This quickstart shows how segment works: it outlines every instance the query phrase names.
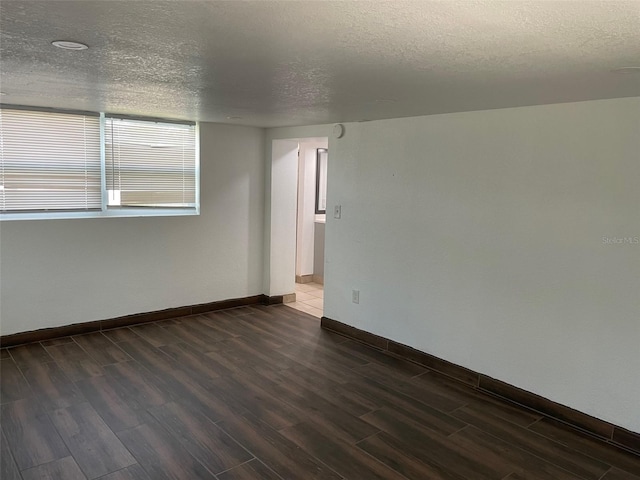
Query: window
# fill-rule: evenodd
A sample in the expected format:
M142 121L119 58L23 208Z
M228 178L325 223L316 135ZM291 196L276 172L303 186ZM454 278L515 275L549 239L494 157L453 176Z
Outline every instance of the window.
M316 162L316 191L315 214L325 214L326 212L327 177L327 169L328 149L321 148L317 149Z
M44 111L37 111L20 107L0 108L0 219L61 218L113 216L180 215L199 214L199 177L197 125L164 121L120 118L98 114Z
M83 210L101 210L101 193L100 122L99 116L23 110L0 109L0 212L13 212Z
M114 118L107 118L105 134L106 178L109 206L138 207L196 207L195 125L169 124Z

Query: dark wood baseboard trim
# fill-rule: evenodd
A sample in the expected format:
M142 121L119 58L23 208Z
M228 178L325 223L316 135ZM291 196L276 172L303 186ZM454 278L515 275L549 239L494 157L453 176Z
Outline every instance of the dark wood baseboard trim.
M383 351L396 357L414 362L465 384L471 388L499 397L555 419L576 429L589 434L602 441L640 455L640 433L633 432L594 417L504 382L490 377L378 335L367 332L326 317L321 318L321 327Z
M312 283L313 281L313 276L314 275L311 274L307 275L296 275L295 279L295 283L301 284Z
M5 348L30 343L43 341L68 336L88 333L155 321L180 317L257 304L270 305L283 303L283 296L256 295L254 296L224 300L149 312L135 314L114 318L36 330L0 336L0 347Z
M269 297L267 296L263 296L264 298L263 303L267 305L282 304L284 299L284 295L279 295L277 296L273 296Z

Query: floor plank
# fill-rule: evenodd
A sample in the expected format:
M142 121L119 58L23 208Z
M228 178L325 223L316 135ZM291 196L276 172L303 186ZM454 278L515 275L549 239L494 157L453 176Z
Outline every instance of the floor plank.
M262 388L242 377L234 376L215 379L211 383L210 391L221 397L230 398L236 408L236 413L240 413L237 408L251 412L255 417L276 429L295 424L303 418L303 414L300 410L288 403L282 401Z
M90 480L129 466L136 463L129 452L88 402L78 405L54 411L51 415L52 421L78 464Z
M172 402L165 405L152 409L151 413L156 419L161 424L181 443L184 448L209 470L215 474L223 472L250 460L254 457L206 417L198 412L177 403Z
M554 441L483 411L481 407L473 406L467 406L453 412L454 416L492 435L533 454L542 459L588 480L599 480L605 472L609 469L609 465L602 461L594 459Z
M147 370L152 374L152 381L160 387L162 391L167 393L169 399L180 400L198 408L204 414L213 421L220 420L239 408L235 402L230 404L224 402L220 395L216 396L206 389L208 382L206 378L200 378L191 375L179 365L173 363L170 357L141 338L138 342L124 342L119 345Z
M45 363L53 361L53 360L42 345L39 343L33 343L15 347L9 349L9 353L19 367L27 367L34 364Z
M342 476L331 470L292 442L264 423L249 414L227 418L218 424L221 428L284 479L341 479Z
M360 367L369 363L369 360L359 355L355 355L351 353L346 349L335 348L331 345L321 349L314 348L313 345L306 343L302 344L299 343L281 348L281 352L293 353L297 356L304 356L311 359L316 359L342 365L342 367L353 368Z
M139 464L135 464L135 465L125 468L113 473L104 476L99 479L101 480L152 480L145 471Z
M156 324L152 323L144 324L130 327L130 330L142 337L155 347L167 345L180 342L181 340L173 335L167 330Z
M228 330L223 327L219 319L223 317L216 317L214 312L209 317L209 314L198 315L184 319L177 319L183 323L187 323L189 329L203 334L204 338L208 338L216 340L216 343L220 341L239 336Z
M84 397L74 384L66 375L60 366L54 362L48 363L36 363L22 369L23 373L35 395L43 406L48 410L63 408L86 401Z
M442 395L437 391L431 388L426 384L420 384L412 382L408 379L402 378L397 376L393 368L375 363L370 363L352 370L374 381L379 385L383 385L393 390L444 412L449 412L467 404L469 402L455 399Z
M18 468L22 470L63 458L71 455L45 411L35 400L23 399L2 406L2 427Z
M384 385L378 383L365 377L362 381L355 383L356 387L369 394L371 397L379 399L379 403L383 406L391 407L395 411L402 413L410 417L424 426L443 435L449 435L463 428L467 424L448 414L434 408L420 401L415 399Z
M86 480L87 478L80 469L73 457L69 456L52 462L25 470L22 473L22 479L27 480Z
M601 480L640 480L640 477L621 470L616 468L612 468L612 469L608 471L606 475Z
M289 368L294 368L303 366L314 372L328 377L340 383L345 383L362 378L361 376L350 369L346 369L343 365L324 356L316 351L312 354L306 348L298 348L298 346L281 348L278 352L294 361Z
M166 331L181 342L188 344L191 348L201 353L207 353L218 349L217 343L229 337L224 337L200 328L195 328L196 322L192 322L187 319L179 323L170 323L163 327Z
M544 418L530 426L529 429L583 453L593 458L598 458L611 465L615 465L619 468L640 477L640 456L631 453L615 447L605 445L592 437L575 430L558 421L548 418Z
M130 328L125 327L119 328L107 330L102 330L101 333L112 342L116 343L128 341L135 341L142 337L134 333Z
M394 369L396 376L401 376L405 378L410 378L426 372L427 368L421 366L411 362L397 358L374 348L352 340L350 340L340 345L340 348L347 349L351 352L356 353L372 362L387 366Z
M56 338L48 340L46 340L39 343L44 347L46 347L60 345L68 343L75 343L72 337L68 336L64 337Z
M5 480L21 480L21 476L10 449L3 430L0 430L0 479Z
M61 368L69 379L73 382L87 378L104 374L104 369L94 360L76 343L72 342L45 347L48 353Z
M145 408L140 405L134 400L126 395L119 383L109 376L97 376L76 383L77 386L91 405L98 413L107 425L115 432L127 429L144 423L150 418Z
M346 478L360 479L401 480L405 478L401 475L356 447L333 436L319 425L311 422L304 422L294 426L283 429L281 433L309 453Z
M209 471L192 456L188 452L177 440L156 422L150 422L117 434L121 440L153 480L175 479L204 480L209 480L213 479L213 474Z
M494 416L523 427L526 427L535 423L543 417L541 414L519 407L497 398L494 398L488 395L481 395L476 399L471 401L468 405L479 409Z
M168 392L162 390L162 383L158 381L142 366L136 362L122 362L104 367L108 377L113 378L121 387L123 392L126 397L132 399L139 405L145 407L152 407L161 405L168 402L169 396Z
M103 366L130 360L130 357L111 341L100 332L74 336L73 338L75 342L88 352L99 365Z
M286 383L292 387L304 388L314 393L331 402L339 405L341 409L357 417L374 410L382 406L375 402L369 397L365 395L357 388L351 388L351 384L341 384L328 377L312 371L304 366L300 366L277 372ZM255 369L260 373L260 368Z
M28 383L12 358L5 358L0 361L0 399L1 403L6 403L30 397L32 393Z
M229 470L217 476L219 480L284 480L272 470L257 459L254 459L230 470Z
M506 475L511 472L532 476L539 480L578 480L582 478L511 444L482 431L472 426L470 426L448 437L471 455L482 460L485 464L489 464Z
M358 443L357 446L379 461L403 475L408 479L413 480L421 480L425 479L436 480L465 480L463 477L448 470L441 465L435 464L427 464L408 454L393 437L382 431L381 433L370 437Z
M239 355L244 363L251 365L262 365L266 364L271 366L276 369L283 369L288 368L295 362L281 354L281 350L270 350L266 349L259 342L253 341L251 338L243 337L226 340L220 343L228 354Z
M305 419L310 419L322 423L336 435L341 437L350 442L356 442L376 433L378 430L355 416L342 409L340 403L334 403L317 394L313 391L290 381L288 377L283 376L276 372L263 371L262 375L252 375L248 373L245 375L249 383L260 385L264 390L277 392L277 397L295 407L300 413L292 424Z
M247 334L246 330L231 317L222 311L218 311L214 312L210 312L198 315L194 318L195 324L205 329L209 332L217 332L217 334L225 337L225 339L240 337Z
M402 449L412 456L430 465L436 465L466 478L483 479L499 479L503 477L501 470L485 464L483 460L467 452L460 446L453 441L427 428L390 407L384 407L379 410L361 417L366 421L376 426L398 440L397 448Z
M217 378L221 376L227 376L233 373L233 371L217 361L213 358L196 350L190 345L183 343L178 343L161 347L160 350L166 354L187 373L195 378Z
M467 384L462 383L446 375L433 371L428 371L423 374L414 377L408 380L408 382L424 387L443 396L459 402L463 405L465 405L485 396L484 394L475 390L470 388Z

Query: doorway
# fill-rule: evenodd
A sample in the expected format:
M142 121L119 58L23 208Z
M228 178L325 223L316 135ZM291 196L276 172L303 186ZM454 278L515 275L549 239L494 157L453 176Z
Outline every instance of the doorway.
M328 150L328 138L320 139L300 139L298 146L297 201L296 230L296 255L295 284L296 301L289 304L289 306L321 318L323 314L324 254L324 246L326 211L326 198Z
M324 243L326 199L326 170L328 154L328 137L316 137L312 138L280 139L272 141L271 202L268 212L270 216L270 254L268 259L269 275L265 279L269 295L283 295L287 305L319 318L323 316L324 280Z

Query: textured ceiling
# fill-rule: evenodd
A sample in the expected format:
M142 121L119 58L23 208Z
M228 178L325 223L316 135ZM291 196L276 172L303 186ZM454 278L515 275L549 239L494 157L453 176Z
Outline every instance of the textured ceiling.
M366 120L438 113L640 95L640 74L612 74L611 69L640 65L640 1L456 0L407 2L403 1L130 1L96 0L62 1L0 1L0 86L2 103L76 109L263 126L297 125ZM88 44L90 49L78 52L60 50L50 45L52 40L74 40Z

